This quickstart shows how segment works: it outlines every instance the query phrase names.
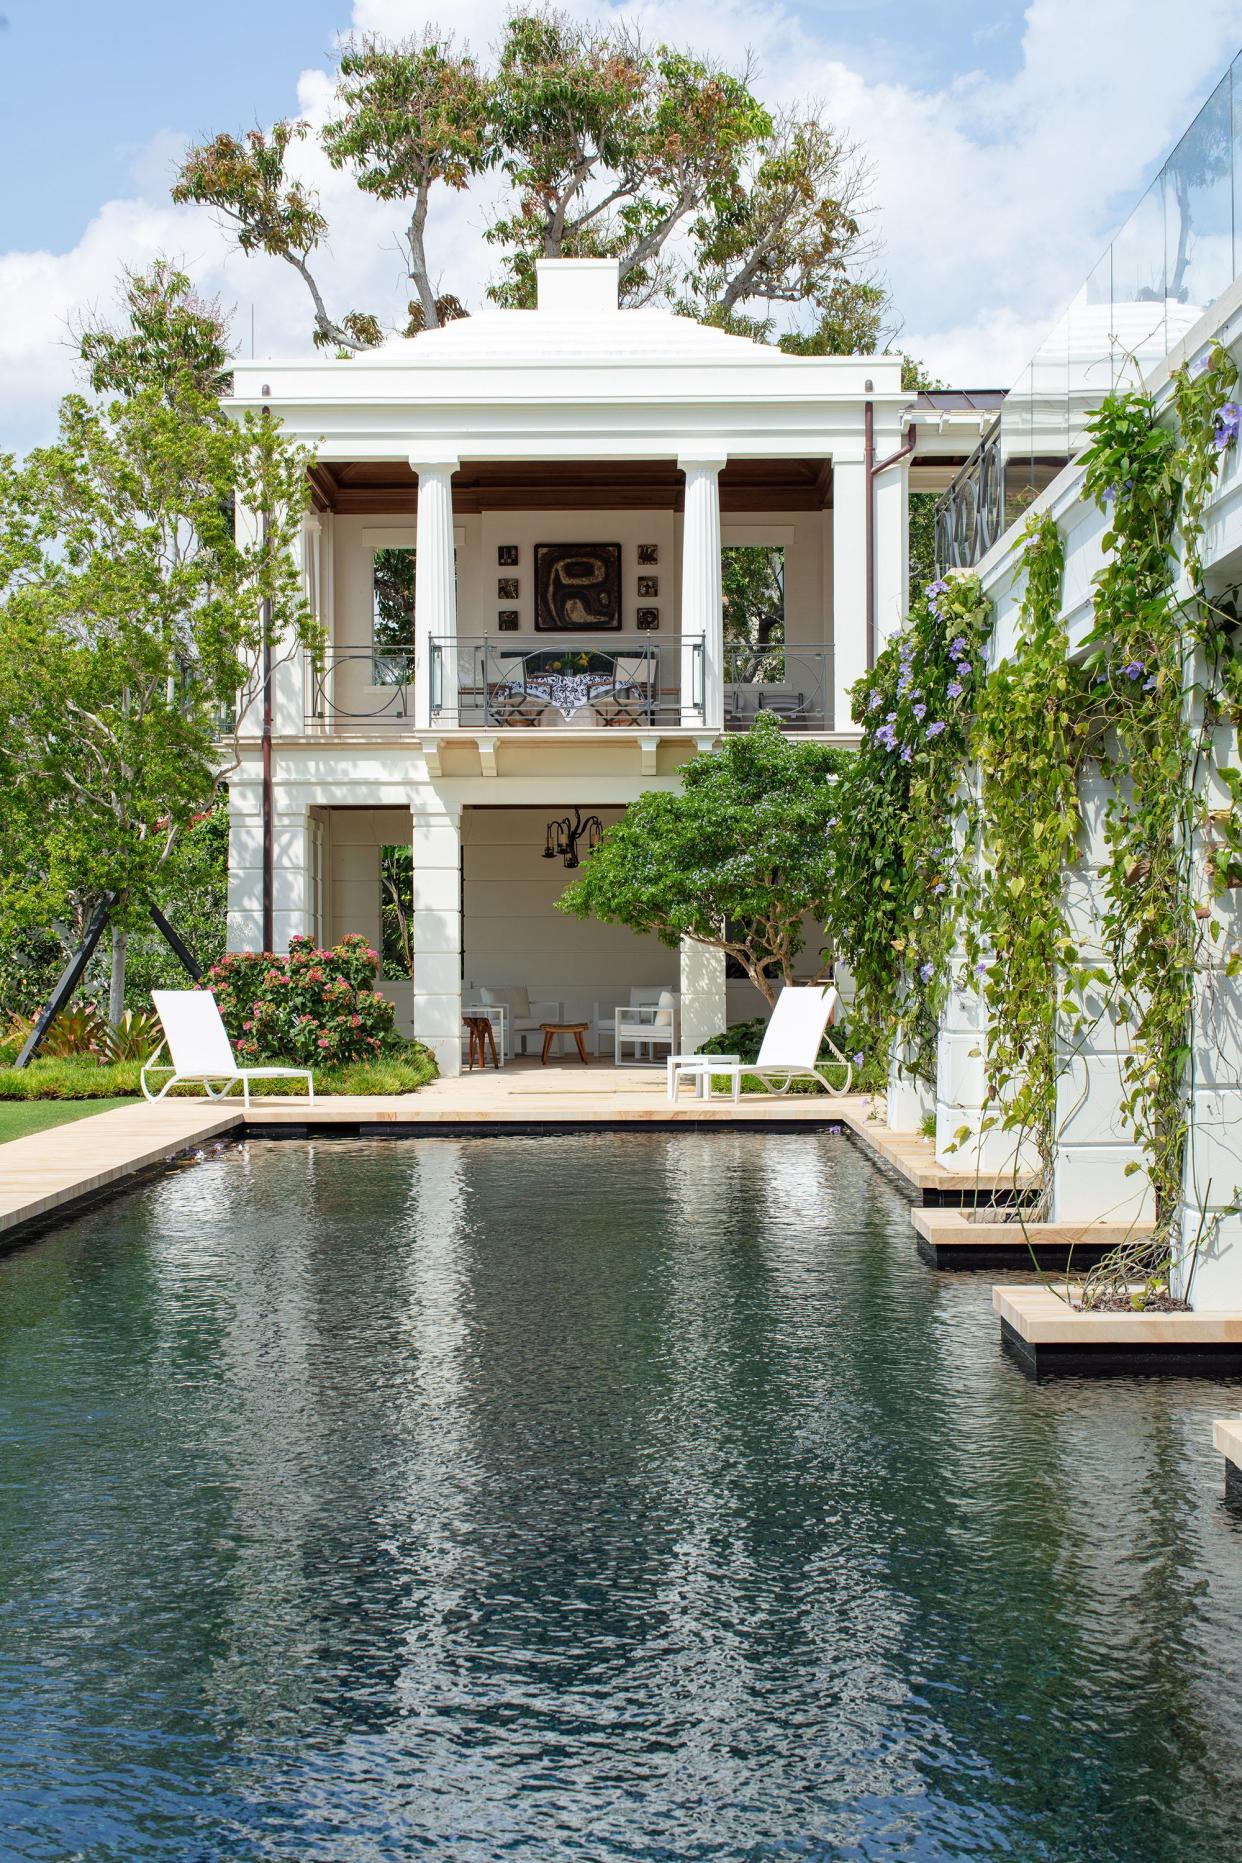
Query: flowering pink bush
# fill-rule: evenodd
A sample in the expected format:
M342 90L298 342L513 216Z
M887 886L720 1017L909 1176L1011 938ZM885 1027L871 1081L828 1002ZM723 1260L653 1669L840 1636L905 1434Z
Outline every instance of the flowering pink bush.
M360 935L350 935L329 951L316 948L308 937L293 937L288 956L260 952L228 953L209 970L206 982L214 993L238 1058L248 1061L281 1061L312 1066L370 1060L399 1044L393 1031L394 1007L373 988L380 957Z

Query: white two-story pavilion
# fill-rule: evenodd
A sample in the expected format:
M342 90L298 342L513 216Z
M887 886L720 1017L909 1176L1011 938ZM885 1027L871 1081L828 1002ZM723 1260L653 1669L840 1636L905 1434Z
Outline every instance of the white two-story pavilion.
M583 1020L651 985L679 992L684 1047L756 1008L754 996L701 947L678 955L622 930L570 920L553 909L567 877L548 825L579 810L607 824L646 788L676 786L683 761L769 708L789 730L843 738L851 731L847 691L905 610L909 403L896 356L799 359L656 309L618 309L615 262L564 260L540 264L537 310L488 312L356 357L237 362L233 408L266 407L314 451L314 509L303 539L306 589L329 640L323 666L278 665L268 746L255 722L231 782L230 947L244 950L306 932L322 944L359 931L379 946L383 850L413 849L411 974L387 978L402 1028L430 1044L448 1074L461 1066L462 1010L482 989L521 988ZM738 550L768 590L767 608L745 639L723 623L721 566ZM952 452L954 410L924 408L921 456Z

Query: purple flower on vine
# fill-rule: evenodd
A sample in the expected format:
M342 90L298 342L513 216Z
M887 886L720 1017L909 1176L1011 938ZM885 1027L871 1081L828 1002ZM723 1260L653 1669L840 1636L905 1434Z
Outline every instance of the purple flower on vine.
M868 703L868 709L874 711L878 709L882 703L881 693L877 690L872 690L869 696Z
M1151 674L1144 682L1142 690L1147 691L1151 691L1156 689L1157 683L1157 678L1155 674Z
M882 745L887 750L891 752L896 748L896 728L891 722L879 727L876 733L876 742Z
M948 683L946 690L947 696L951 699L958 699L962 694L963 688L959 680L955 679Z
M925 594L930 597L937 596L947 591L949 586L948 582L943 579L936 579L925 586Z
M946 890L946 884L942 880L936 882L932 888L933 895L942 895Z
M918 974L921 981L925 983L929 982L933 979L935 969L934 964L930 961L925 961L920 967Z
M1146 670L1144 661L1134 660L1123 669L1125 676L1133 682L1141 678Z
M888 712L886 715L887 722L891 723L895 721L897 717L897 712L894 710Z
M969 648L965 637L957 636L951 644L949 650L950 656L956 660L965 654Z
M1106 488L1101 496L1101 503L1105 508L1114 504L1118 494L1118 488L1115 484ZM1133 489L1134 481L1131 476L1123 482L1121 489L1127 493Z
M913 755L913 747L908 744L903 746L901 753L901 760L905 763L911 763Z
M1237 402L1227 401L1215 412L1213 441L1217 450L1222 451L1237 440L1242 421L1242 407Z
M1197 379L1206 373L1211 365L1211 352L1206 352L1198 358L1192 366L1190 372L1192 379Z
M920 721L926 716L927 708L926 704L921 702L914 705L912 709L916 719Z
M957 671L959 675L964 678L970 674L972 669L972 664L968 660L962 659L957 663Z
M864 1064L865 1056L861 1051L853 1055L852 1060L852 1064L856 1067L860 1067Z
M946 729L946 725L944 721L936 721L928 726L925 734L927 739L931 740L937 737Z
M982 977L986 976L988 969L988 963L986 959L980 958L975 965L975 969L976 975Z

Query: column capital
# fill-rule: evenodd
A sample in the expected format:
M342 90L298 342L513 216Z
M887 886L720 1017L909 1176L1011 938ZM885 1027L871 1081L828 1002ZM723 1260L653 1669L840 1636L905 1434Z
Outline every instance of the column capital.
M677 456L677 468L685 473L693 469L719 472L727 463L727 455L717 446L688 446L679 450Z
M460 468L460 457L448 444L437 446L429 444L409 453L408 458L412 470L421 477L424 473L447 472L451 474Z

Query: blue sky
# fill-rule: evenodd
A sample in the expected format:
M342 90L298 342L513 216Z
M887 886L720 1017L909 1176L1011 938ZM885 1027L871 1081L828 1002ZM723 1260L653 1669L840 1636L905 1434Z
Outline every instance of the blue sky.
M153 140L272 120L296 109L296 78L303 68L329 64L337 34L350 27L349 5L323 0L213 0L177 24L177 9L153 0L106 5L79 0L3 0L0 63L4 76L0 134L0 173L11 178L0 199L0 248L72 245L102 201L128 190ZM870 81L900 80L939 87L970 67L995 76L1014 70L1020 57L1021 4L978 5L974 0L820 0L800 10L820 26L824 44L853 62ZM13 181L37 167L39 186L31 189Z
M878 260L903 321L903 340L943 378L961 385L1002 385L1012 380L1148 177L1242 41L1242 0L988 0L679 0L673 26L666 0L573 0L571 11L596 18L624 15L653 39L671 36L736 61L748 47L759 63L759 89L773 103L815 97L870 158ZM396 0L222 0L191 10L149 0L0 0L3 98L0 120L0 297L0 444L21 447L49 433L57 399L72 379L67 329L88 309L108 302L118 270L169 251L235 310L247 344L253 307L260 354L305 350L310 335L301 286L275 260L239 258L202 211L170 207L168 177L187 139L300 113L316 124L328 113L333 42L350 28L401 34L447 19L480 50L495 36L507 0L454 0L449 8ZM333 230L320 266L331 303L360 305L396 322L402 281L390 247L396 215L352 194L348 180L329 171L311 142L304 158ZM470 303L479 304L493 259L479 241L480 206L453 200L440 206L431 231Z

